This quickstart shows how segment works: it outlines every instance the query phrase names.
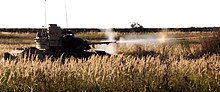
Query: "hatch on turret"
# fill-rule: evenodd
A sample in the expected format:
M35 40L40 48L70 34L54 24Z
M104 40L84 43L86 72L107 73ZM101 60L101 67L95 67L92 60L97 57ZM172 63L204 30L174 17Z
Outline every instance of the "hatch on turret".
M61 46L61 39L63 35L62 33L62 29L58 26L56 25L58 24L48 24L51 26L47 29L49 30L42 30L42 32L37 33L35 40L36 44L36 48L41 49L59 49Z

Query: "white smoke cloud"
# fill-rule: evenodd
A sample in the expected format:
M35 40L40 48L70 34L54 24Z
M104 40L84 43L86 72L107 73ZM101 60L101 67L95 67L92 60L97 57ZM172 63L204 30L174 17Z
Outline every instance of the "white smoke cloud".
M102 50L103 50L110 54L117 54L117 48L126 47L134 45L138 45L157 46L161 44L169 42L169 38L168 40L166 32L164 32L153 34L149 34L139 35L141 34L135 35L136 34L132 35L129 35L122 38L122 36L117 42L115 39L115 34L112 29L104 29L106 30L101 30L106 33L105 34L107 38L108 39L104 42L115 42L115 41L118 43L111 43L107 45L105 44L97 46L97 48L95 49Z
M100 45L96 47L96 50L103 50L108 53L111 54L117 54L117 44L113 43L109 43L111 44L106 44L108 45L104 44ZM112 29L105 29L101 31L105 32L105 37L106 35L107 39L105 42L115 42L116 40L115 39L115 35Z

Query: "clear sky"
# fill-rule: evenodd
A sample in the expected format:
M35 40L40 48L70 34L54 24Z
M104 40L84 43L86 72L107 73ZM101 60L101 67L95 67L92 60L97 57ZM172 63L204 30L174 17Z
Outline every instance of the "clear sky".
M136 22L141 23L145 28L154 27L215 27L220 27L220 0L45 0L0 0L0 28L12 27L13 28L32 28L34 27L39 28L45 25L45 4L46 2L47 18L47 24L54 23L52 24L57 24L62 27L81 28L129 28L131 23ZM68 26L66 23L66 14L65 9L67 12ZM66 2L66 10L65 8L65 1Z

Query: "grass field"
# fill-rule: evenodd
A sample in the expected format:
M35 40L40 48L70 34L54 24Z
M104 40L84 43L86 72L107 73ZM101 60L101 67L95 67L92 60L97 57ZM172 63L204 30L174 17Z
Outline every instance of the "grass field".
M220 33L218 29L217 32L164 32L167 38L174 39L170 42L153 45L146 44L118 45L117 50L118 55L106 56L92 56L88 59L76 59L72 58L63 65L59 60L52 62L49 58L44 62L33 60L19 59L18 61L0 62L0 91L39 91L43 92L54 91L123 91L139 91L168 92L172 91L181 92L208 92L206 91L216 92L220 92L220 54L219 56L220 48ZM34 41L35 34L27 33L23 34L17 33L12 34L8 33L0 33L0 54L14 49L20 47L28 47L35 46ZM132 36L133 38L160 34L161 33L113 33L116 34L116 39L123 37ZM106 38L104 33L91 33L82 33L76 34L76 37L99 40L98 38Z

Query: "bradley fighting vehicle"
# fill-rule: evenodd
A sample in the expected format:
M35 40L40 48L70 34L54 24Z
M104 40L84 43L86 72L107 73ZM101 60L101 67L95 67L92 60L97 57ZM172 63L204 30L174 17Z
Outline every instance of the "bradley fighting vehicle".
M103 44L116 43L114 42L101 42L91 43L86 40L79 38L74 37L74 34L71 33L71 31L65 31L55 24L50 24L50 27L46 30L41 31L43 32L38 32L36 35L35 41L36 43L36 47L24 48L19 48L10 52L7 52L3 54L4 61L5 60L12 60L18 58L30 59L39 60L44 60L46 56L47 57L52 58L50 59L55 60L59 58L62 58L62 61L66 59L65 58L75 57L76 58L87 58L92 55L110 55L104 51L92 51L94 52L89 51L87 51L91 49L91 44L93 48L95 44Z

